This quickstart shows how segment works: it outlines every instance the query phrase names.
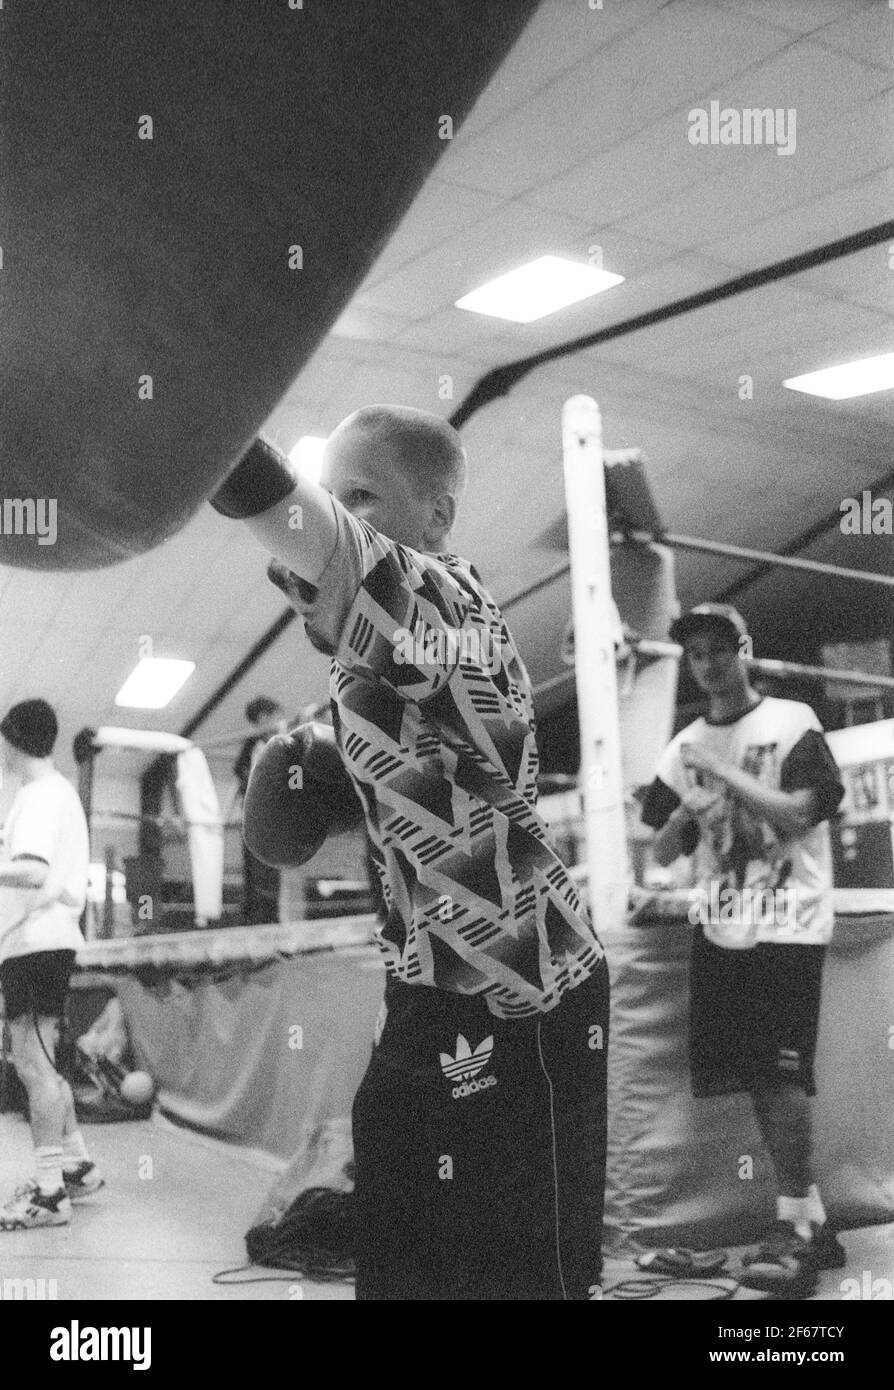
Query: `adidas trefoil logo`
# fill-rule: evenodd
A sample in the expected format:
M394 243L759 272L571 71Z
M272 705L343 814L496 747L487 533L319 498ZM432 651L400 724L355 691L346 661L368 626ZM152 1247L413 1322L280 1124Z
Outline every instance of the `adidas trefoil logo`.
M451 1080L458 1081L471 1078L481 1071L490 1059L493 1049L493 1039L492 1035L485 1038L473 1052L466 1038L462 1035L457 1036L455 1059L448 1053L440 1052L440 1064L445 1075Z
M452 1097L456 1099L469 1095L497 1084L496 1077L492 1076L484 1077L480 1081L472 1080L489 1063L493 1050L493 1035L488 1036L473 1050L465 1037L459 1034L456 1041L455 1057L445 1052L440 1053L440 1065L447 1079L461 1083L452 1089Z

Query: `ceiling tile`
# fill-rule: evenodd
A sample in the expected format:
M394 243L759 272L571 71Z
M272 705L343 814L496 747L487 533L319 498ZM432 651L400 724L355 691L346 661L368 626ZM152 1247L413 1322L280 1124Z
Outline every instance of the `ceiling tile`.
M719 0L722 7L740 16L746 15L763 24L769 24L788 29L796 33L808 33L834 26L841 20L842 0ZM875 5L875 0L846 0L849 14L856 20L858 11L867 9Z
M364 302L376 308L389 307L415 321L455 303L457 299L495 276L546 253L566 255L574 259L585 260L592 240L589 227L556 213L521 202L504 202L497 212L458 234L445 245L429 252L404 266L399 273L364 290Z
M721 236L702 247L706 254L743 269L761 267L842 238L890 219L894 198L894 174L888 169L819 196L814 203L798 207L764 220L755 220L728 236ZM885 254L883 248L874 254Z
M677 199L682 191L702 182L714 173L722 172L727 149L713 146L694 147L687 138L688 127L684 112L678 111L655 122L577 165L557 178L548 178L525 193L525 200L550 208L560 208L565 212L597 226L612 224L658 204L667 196ZM649 235L660 234L660 224L653 227L644 219L641 225Z
M508 110L520 106L557 76L590 60L596 50L612 43L626 32L639 27L661 8L666 0L625 0L624 4L598 8L580 0L543 0L525 30L524 41L515 45L462 127L462 139L480 133Z
M354 302L365 303L366 290L397 273L403 266L438 245L446 245L461 232L480 222L499 209L502 199L490 191L456 187L453 183L444 182L441 176L446 161L442 161L434 175L426 182L407 215L374 263L354 298Z
M832 22L824 25L813 37L814 42L849 54L867 63L884 67L894 73L894 27L890 5L880 4L868 4L858 14L850 10Z
M676 108L688 108L704 82L728 81L786 43L780 32L688 0L661 8L651 20L594 55L591 63L562 77L522 107L503 117L478 137L455 144L438 168L441 179L515 197L636 133Z

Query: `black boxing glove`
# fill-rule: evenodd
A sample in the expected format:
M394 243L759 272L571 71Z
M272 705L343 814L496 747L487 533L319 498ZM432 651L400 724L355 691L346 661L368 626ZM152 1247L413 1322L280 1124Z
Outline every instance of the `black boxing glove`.
M89 760L99 748L95 743L96 730L86 726L76 734L72 745L72 749L75 762L79 765Z
M245 519L262 513L294 492L296 482L285 460L265 441L258 437L224 483L210 499L211 506L221 514L234 519Z
M357 827L363 820L363 810L337 746L333 728L324 724L308 723L270 739L252 768L244 800L242 833L245 844L255 857L273 868L302 866L318 852L329 836Z

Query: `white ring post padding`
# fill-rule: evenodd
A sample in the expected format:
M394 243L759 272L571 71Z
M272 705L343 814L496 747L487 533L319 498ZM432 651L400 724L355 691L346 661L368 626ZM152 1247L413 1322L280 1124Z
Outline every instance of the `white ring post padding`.
M93 738L94 745L140 751L174 754L184 751L192 746L190 740L177 735L162 731L142 730L110 726L103 726L95 731Z
M177 755L177 788L187 827L196 919L203 926L221 917L224 864L224 839L217 792L203 751L193 745Z
M196 918L203 924L220 918L222 913L223 865L223 829L218 798L204 753L184 737L165 732L104 726L95 731L93 742L99 746L177 755L177 787L183 809L187 830Z
M565 402L562 415L564 471L570 550L581 766L587 860L589 867L589 904L594 925L602 940L624 927L628 884L626 835L614 639L617 620L611 590L609 554L610 550L603 463L601 420L598 404L588 396L576 396Z

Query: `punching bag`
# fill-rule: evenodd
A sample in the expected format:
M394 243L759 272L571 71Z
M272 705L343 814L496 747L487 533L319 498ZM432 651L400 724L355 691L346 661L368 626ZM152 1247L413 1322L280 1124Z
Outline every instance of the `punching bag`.
M0 66L10 98L4 108L4 222L0 239L3 392L0 398L0 463L6 512L0 534L0 563L55 569L93 568L135 556L175 533L233 466L355 290L445 147L446 116L455 131L537 6L534 0L196 0L43 0L2 9ZM55 506L55 540L46 539L49 502Z

